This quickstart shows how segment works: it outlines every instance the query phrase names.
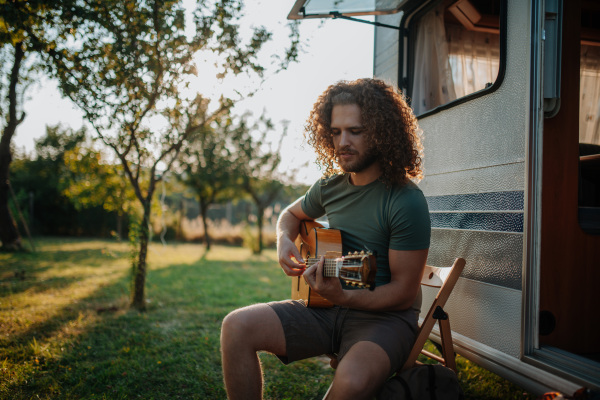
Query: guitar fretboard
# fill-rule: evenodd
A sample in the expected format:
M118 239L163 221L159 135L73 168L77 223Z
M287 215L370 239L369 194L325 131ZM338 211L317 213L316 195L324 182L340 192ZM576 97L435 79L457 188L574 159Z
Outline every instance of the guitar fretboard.
M334 259L324 259L324 265L323 275L326 277L339 277L340 268L345 268L360 267L360 261L356 260ZM320 261L320 258L309 258L306 262L307 266L311 265Z

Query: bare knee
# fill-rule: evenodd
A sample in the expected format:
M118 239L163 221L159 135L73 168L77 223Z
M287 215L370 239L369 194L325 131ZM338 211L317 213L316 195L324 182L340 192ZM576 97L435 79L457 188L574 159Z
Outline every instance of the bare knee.
M327 399L336 399L353 398L357 399L366 398L372 398L375 394L380 386L384 383L388 376L390 367L389 359L381 347L369 342L359 342L340 362L335 375L332 389Z
M350 393L359 394L369 392L371 387L371 383L369 379L368 374L363 371L354 371L350 372L346 371L341 371L337 370L335 377L335 383L339 388L343 388L345 392Z
M251 325L251 321L248 320L247 313L245 309L239 309L231 312L223 319L221 329L222 334L234 335L238 335L245 329L252 328L248 325Z
M229 346L235 345L235 347L252 345L251 336L252 338L252 332L257 328L253 326L253 321L248 317L248 313L246 309L239 309L229 313L223 320L221 328L221 341L222 345Z
M221 344L223 348L228 347L234 348L238 350L247 349L256 352L256 351L265 350L277 353L281 348L285 349L285 341L282 328L279 319L273 310L268 305L255 305L236 310L228 314L223 320L221 330Z

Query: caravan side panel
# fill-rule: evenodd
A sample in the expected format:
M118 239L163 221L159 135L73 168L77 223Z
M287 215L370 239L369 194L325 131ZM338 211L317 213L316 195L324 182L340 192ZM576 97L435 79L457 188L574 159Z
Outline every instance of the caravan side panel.
M496 91L419 119L424 137L424 157L425 177L420 186L428 199L432 221L432 244L428 264L439 266L450 265L455 257L463 257L468 261L465 270L448 302L447 309L451 316L453 332L518 359L521 354L522 277L524 240L524 206L526 194L526 148L529 119L529 47L522 44L530 41L530 4L519 0L508 0L508 16L506 69L503 82ZM375 65L385 65L387 59L397 58L398 47L394 47L395 54L375 54Z
M398 65L399 31L392 29L387 28L383 29L376 29L374 37L374 76L384 80L391 84L398 86ZM388 15L378 16L376 21L394 26L399 26L402 13Z

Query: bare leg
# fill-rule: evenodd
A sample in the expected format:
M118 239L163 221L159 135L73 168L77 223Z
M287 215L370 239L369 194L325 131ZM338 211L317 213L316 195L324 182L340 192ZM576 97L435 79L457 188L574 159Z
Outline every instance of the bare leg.
M286 346L284 332L278 317L271 307L265 304L258 304L236 310L227 315L223 321L221 333L221 343L222 363L225 386L229 399L233 400L240 399L262 399L262 371L257 351L267 351L279 355L286 355Z
M385 351L378 345L372 342L364 341L355 344L339 363L332 385L326 396L326 400L345 399L351 399L355 400L364 399L371 399L375 396L377 391L390 375L390 360Z

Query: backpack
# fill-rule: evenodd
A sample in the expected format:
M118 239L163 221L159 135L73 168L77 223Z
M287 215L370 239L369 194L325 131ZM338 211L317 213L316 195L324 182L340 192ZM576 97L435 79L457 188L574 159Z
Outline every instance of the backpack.
M416 366L395 375L386 382L378 394L377 400L462 400L464 395L459 383L456 373L452 370L440 364L432 365L425 364Z

